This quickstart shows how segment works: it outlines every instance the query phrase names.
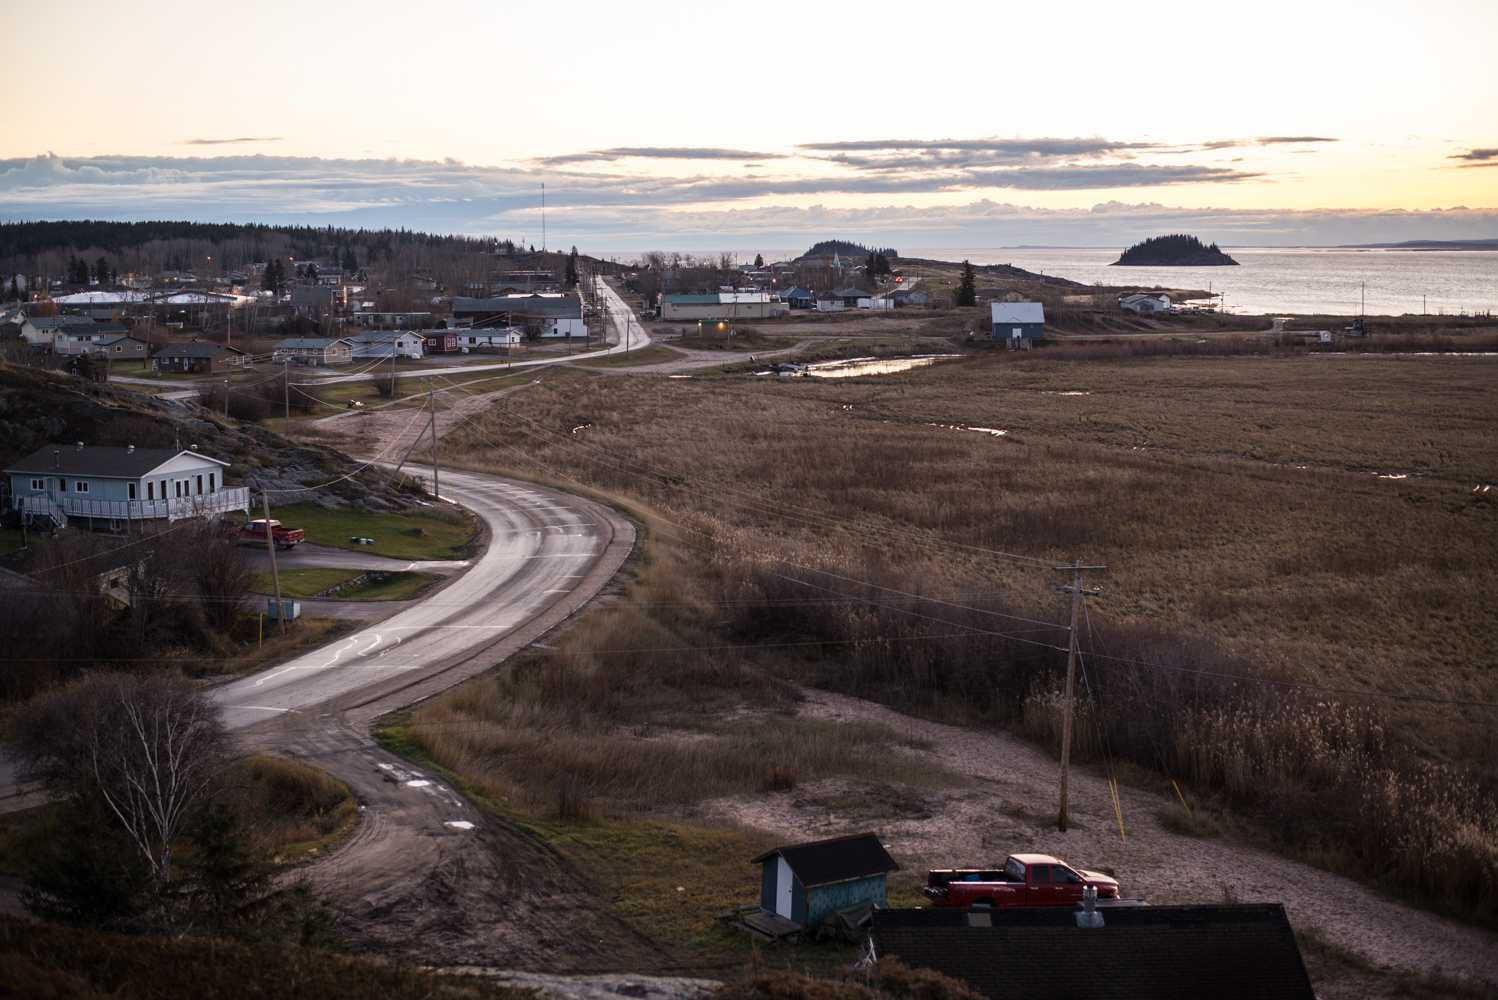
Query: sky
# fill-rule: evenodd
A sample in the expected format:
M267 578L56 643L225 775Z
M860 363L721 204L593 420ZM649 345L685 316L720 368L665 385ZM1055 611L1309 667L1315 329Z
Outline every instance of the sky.
M1111 246L1178 229L1229 245L1328 245L1420 239L1498 239L1498 4L1495 0L1178 2L762 2L757 4L428 2L202 4L0 0L8 67L0 99L0 221L47 218L176 219L382 226L489 235L542 244L541 189L545 184L545 243L594 251L788 246L833 235L904 246Z

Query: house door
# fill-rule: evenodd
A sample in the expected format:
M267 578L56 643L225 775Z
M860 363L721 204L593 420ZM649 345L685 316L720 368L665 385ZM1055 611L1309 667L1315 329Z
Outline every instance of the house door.
M1012 338L1021 338L1023 335L1023 327L1016 327L1012 329Z
M793 876L788 864L783 857L777 857L775 908L776 914L787 919L791 919Z

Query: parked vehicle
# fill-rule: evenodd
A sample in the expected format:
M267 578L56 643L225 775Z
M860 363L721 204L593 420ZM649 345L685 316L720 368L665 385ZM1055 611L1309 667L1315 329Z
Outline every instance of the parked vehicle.
M238 529L239 541L246 543L256 543L264 545L267 539L266 529L267 523L276 548L290 549L305 539L304 529L296 528L286 528L277 520L256 519L248 522Z
M1116 879L1100 872L1075 869L1053 856L1037 854L1010 855L1000 870L933 870L928 873L928 884L922 891L937 907L1073 907L1082 902L1084 888L1095 887L1098 900L1118 899L1119 885Z

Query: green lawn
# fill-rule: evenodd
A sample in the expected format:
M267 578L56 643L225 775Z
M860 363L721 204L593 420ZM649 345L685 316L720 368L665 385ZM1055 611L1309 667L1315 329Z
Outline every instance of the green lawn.
M342 568L299 568L284 570L279 573L282 597L309 597L354 577L366 571ZM263 594L273 594L273 582L270 572L261 572L253 575L250 589Z
M405 600L441 578L437 575L410 571L397 571L380 580L368 581L339 591L326 599L345 601L370 601ZM279 572L283 598L308 598L369 571L338 568L297 568ZM262 594L272 594L273 582L269 571L253 574L251 589Z
M465 514L458 515L449 507L442 516L422 511L400 514L367 513L350 508L330 510L309 502L274 508L271 515L290 528L303 528L306 542L395 558L417 560L431 559L452 560L466 558L458 549L474 537L475 527L472 518ZM374 538L374 545L360 545L349 541L352 536ZM424 534L411 534L418 527Z
M10 555L22 549L23 533L19 528L0 528L0 558ZM39 532L30 530L27 534L27 541L34 543L39 539Z

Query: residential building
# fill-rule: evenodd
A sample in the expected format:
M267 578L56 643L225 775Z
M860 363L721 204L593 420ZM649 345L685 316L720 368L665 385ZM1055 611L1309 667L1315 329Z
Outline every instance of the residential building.
M520 345L524 339L524 330L512 328L471 328L461 329L456 339L457 346L459 350L465 347L502 346Z
M290 361L310 366L348 365L352 363L353 346L349 340L341 338L286 338L273 347L272 360L276 362Z
M1150 315L1167 312L1171 304L1170 295L1161 293L1134 293L1121 296L1120 304L1123 309L1145 315Z
M11 504L30 523L60 527L80 518L87 526L121 530L137 522L211 515L236 510L248 511L249 491L246 487L228 487L224 476L228 463L190 450L152 449L129 446L88 446L81 443L74 445L48 445L3 470L10 480Z
M815 307L816 298L811 292L796 286L780 293L780 297L791 309L811 309Z
M423 348L426 353L454 353L459 351L458 334L452 331L444 330L435 330L423 332Z
M870 832L807 843L778 847L755 858L750 863L762 865L760 909L804 930L816 929L827 913L870 900L879 908L885 905L888 873L900 870L876 835Z
M992 302L990 306L993 336L997 339L1028 340L1038 339L1044 337L1044 312L1042 302Z
M524 328L528 322L540 323L542 338L586 338L587 330L580 299L575 296L536 293L528 295L509 295L485 298L453 297L452 312L454 320L470 320L473 328Z
M393 355L418 359L422 357L424 339L420 333L412 331L367 330L353 334L345 339L352 345L352 358L389 358Z
M831 293L843 299L844 308L870 308L869 302L873 293L856 288L850 287Z
M816 309L820 312L827 312L844 311L845 307L844 299L836 293L828 291L817 294Z
M108 359L111 363L126 361L145 363L149 356L149 347L145 342L125 334L118 334L102 338L95 343L93 348L89 353Z
M773 318L787 314L790 306L774 293L751 291L730 291L701 295L661 295L661 319L670 321L693 320L748 320Z
M152 355L153 369L160 372L202 373L206 374L236 372L241 370L248 364L248 359L242 350L224 345L204 344L179 344L162 348Z
M106 338L113 338L127 333L127 327L117 323L97 323L90 320L79 320L63 317L55 329L53 346L55 354L71 356L94 353L98 342Z

